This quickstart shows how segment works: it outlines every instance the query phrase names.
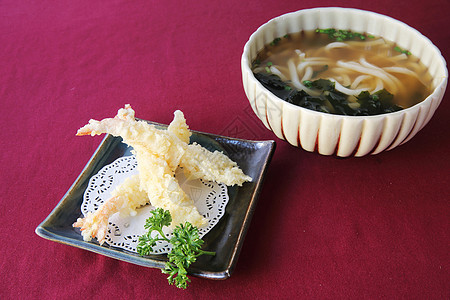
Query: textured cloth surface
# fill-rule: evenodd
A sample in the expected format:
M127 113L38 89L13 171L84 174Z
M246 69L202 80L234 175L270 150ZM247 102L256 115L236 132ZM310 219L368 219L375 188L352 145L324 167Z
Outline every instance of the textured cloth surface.
M298 149L277 138L254 116L242 88L240 62L243 46L253 31L266 21L281 14L315 6L344 6L370 10L394 17L414 27L433 41L448 60L450 53L449 0L409 1L406 5L398 1L271 1L267 0L255 1L10 1L0 1L0 44L1 158L0 199L1 223L0 271L2 284L0 299L154 298L159 299L237 299L250 296L255 299L288 298L329 299L393 298L444 299L450 297L449 244L450 98L448 91L431 122L409 142L393 150L374 156L343 159L323 156ZM76 130L90 119L111 116L126 103L132 104L140 118L163 123L171 122L173 110L180 109L184 112L191 129L242 138L276 140L277 147L234 273L230 279L219 281L194 278L188 290L183 291L167 284L166 277L160 270L141 267L40 238L33 232L56 205L77 177L103 137L75 137Z

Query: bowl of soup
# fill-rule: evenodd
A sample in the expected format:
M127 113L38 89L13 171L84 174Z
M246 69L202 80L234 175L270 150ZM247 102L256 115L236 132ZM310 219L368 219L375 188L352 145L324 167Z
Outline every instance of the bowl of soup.
M328 7L302 10L277 17L260 26L250 37L244 47L241 62L243 84L246 95L254 112L264 125L279 138L311 152L342 157L376 154L386 150L390 150L408 141L429 122L442 99L447 85L448 73L445 61L437 47L418 31L398 20L372 12L347 8Z

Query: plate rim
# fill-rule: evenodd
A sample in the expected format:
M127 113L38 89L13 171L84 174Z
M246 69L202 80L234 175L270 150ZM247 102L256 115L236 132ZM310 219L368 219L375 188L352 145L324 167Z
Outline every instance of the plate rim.
M114 148L115 143L122 138L106 134L80 173L67 191L48 215L35 229L35 233L42 238L55 242L89 251L115 259L145 267L157 268L161 269L165 266L166 259L158 260L153 257L143 256L145 257L128 254L126 250L119 251L116 249L102 246L95 242L88 242L72 238L49 230L48 222L63 208L67 201L70 201L71 195L83 181L88 180L94 175L92 170L96 165L98 160L105 156L109 148ZM266 173L276 148L276 142L273 140L252 140L230 137L193 130L189 130L193 133L205 136L220 144L216 139L222 139L230 141L239 141L245 143L253 144L264 143L264 158L261 163L262 165L261 170L257 175L258 178L253 178L255 185L252 189L249 202L244 214L243 221L240 225L236 240L224 270L220 271L213 271L201 270L201 268L189 268L188 273L193 276L211 279L226 279L230 277L235 268L249 226L256 207L257 201L259 197ZM137 121L144 121L158 127L167 128L168 125L142 119L136 118ZM167 255L158 255L165 258Z

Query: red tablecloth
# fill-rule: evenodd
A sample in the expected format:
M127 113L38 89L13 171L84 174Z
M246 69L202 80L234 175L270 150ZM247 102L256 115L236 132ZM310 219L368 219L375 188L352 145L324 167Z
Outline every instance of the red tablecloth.
M449 0L412 1L195 1L15 1L0 1L0 25L1 177L0 268L1 280L0 299L172 298L183 297L195 299L224 298L311 298L315 299L366 298L448 299L450 295L449 217L450 123L450 97L448 92L430 123L409 142L393 150L375 156L341 159L310 153L289 145L264 128L251 111L241 84L240 59L244 44L255 29L269 19L284 13L317 6L345 6L375 11L397 18L419 30L436 44L448 60L450 53ZM52 210L76 178L102 138L75 137L75 131L89 119L111 116L126 103L134 105L138 117L163 123L170 122L174 109L182 109L192 129L250 139L276 139L277 147L235 271L230 279L219 281L193 278L189 290L183 291L169 285L160 270L141 267L40 238L34 232L35 228Z

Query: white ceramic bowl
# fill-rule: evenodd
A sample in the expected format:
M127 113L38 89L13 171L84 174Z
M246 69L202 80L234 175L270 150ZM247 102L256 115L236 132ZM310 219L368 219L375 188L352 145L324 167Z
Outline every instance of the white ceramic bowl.
M442 100L447 84L448 74L446 63L439 50L425 37L416 30L397 20L380 14L355 9L328 7L302 10L277 17L259 27L250 37L244 48L241 62L244 90L255 113L268 129L272 130L276 136L308 151L315 151L324 155L336 155L341 157L377 154L384 150L389 150L408 141L427 124ZM373 116L347 116L328 114L307 109L289 103L277 97L261 85L252 73L251 64L260 50L277 37L304 30L314 30L318 28L331 28L364 32L385 38L395 42L403 49L407 49L427 66L433 78L433 93L424 100L414 106L397 112Z

